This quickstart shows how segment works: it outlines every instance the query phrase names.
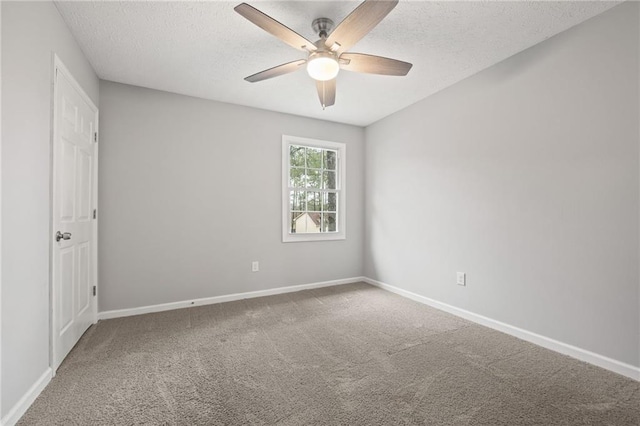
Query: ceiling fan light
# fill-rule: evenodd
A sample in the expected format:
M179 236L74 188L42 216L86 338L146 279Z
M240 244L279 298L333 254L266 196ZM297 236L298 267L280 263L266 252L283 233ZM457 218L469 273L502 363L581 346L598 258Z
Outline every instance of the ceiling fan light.
M326 81L334 79L338 73L340 68L336 59L331 56L317 55L311 58L310 58L307 64L307 71L311 78L320 81Z

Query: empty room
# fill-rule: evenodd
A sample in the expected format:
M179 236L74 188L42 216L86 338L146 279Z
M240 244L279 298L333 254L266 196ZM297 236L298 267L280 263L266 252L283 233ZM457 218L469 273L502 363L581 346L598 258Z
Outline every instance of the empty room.
M0 425L640 425L640 2L631 1L200 1L0 1L0 239Z

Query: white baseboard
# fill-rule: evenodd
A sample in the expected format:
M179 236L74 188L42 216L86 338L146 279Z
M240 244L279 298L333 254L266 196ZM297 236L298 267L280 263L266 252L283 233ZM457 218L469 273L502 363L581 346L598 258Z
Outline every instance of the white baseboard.
M52 378L52 368L48 368L37 380L31 387L10 410L7 415L2 418L1 422L2 426L14 426L25 413L31 405L40 394L44 388L48 385Z
M98 313L98 319L102 320L144 314L197 306L207 305L240 300L287 293L319 288L365 281L365 277L354 277L350 278L320 282L269 289L211 297L168 303L125 309L105 311Z
M382 282L365 277L363 281L380 288L460 317L479 324L502 332L543 347L614 372L635 380L640 381L640 367L633 366L599 354L564 343L493 319L462 309L438 301Z

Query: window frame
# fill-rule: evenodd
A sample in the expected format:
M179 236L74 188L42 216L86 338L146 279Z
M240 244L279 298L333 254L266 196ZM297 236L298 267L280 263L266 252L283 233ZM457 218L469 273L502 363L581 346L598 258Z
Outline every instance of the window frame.
M282 135L282 142L282 241L286 242L333 241L346 239L346 143L313 139L287 135ZM337 232L304 233L298 234L290 233L290 189L289 185L290 167L290 145L295 145L315 148L335 150L337 152L336 179L336 190L338 208L336 213L337 221Z

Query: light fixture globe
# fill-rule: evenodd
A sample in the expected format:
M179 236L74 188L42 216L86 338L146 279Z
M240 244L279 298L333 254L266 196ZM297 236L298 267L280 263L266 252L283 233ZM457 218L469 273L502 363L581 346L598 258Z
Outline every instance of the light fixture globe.
M334 55L329 52L318 52L310 55L307 64L307 71L310 77L318 81L326 81L334 79L337 76L340 69L339 64Z

